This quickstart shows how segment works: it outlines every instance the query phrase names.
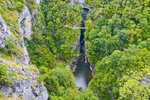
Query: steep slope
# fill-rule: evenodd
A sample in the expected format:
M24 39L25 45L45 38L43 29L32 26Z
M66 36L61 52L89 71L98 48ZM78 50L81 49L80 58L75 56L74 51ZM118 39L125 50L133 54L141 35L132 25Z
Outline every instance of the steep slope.
M150 1L148 0L86 0L86 5L90 7L91 11L89 12L87 20L85 26L86 26L85 39L85 43L88 47L87 54L88 58L91 63L95 64L94 76L89 85L89 86L97 95L99 97L103 100L143 100L150 100L150 76L149 72L150 66Z
M0 92L4 94L6 98L22 98L26 100L30 99L33 100L47 100L48 96L47 89L44 87L42 82L38 79L39 75L39 73L38 69L33 66L30 65L28 66L21 64L16 63L11 61L6 61L2 59L0 59L0 66L2 66L8 68L7 73L12 73L10 74L9 75L9 81L12 81L9 83L10 82L1 81L0 84ZM1 96L0 98L1 100Z
M32 1L33 0L27 1L29 0L23 1L10 0L6 0L4 1L0 1L0 60L1 72L5 72L0 77L1 77L0 84L0 92L2 92L6 97L19 98L29 99L40 100L47 100L48 96L47 89L44 87L42 82L38 80L39 74L39 73L38 69L34 66L30 65L30 58L27 50L24 43L24 37L31 39L32 29L32 25L33 25L32 21L34 14L38 12L37 8L40 2L40 0ZM13 74L8 74L11 73Z

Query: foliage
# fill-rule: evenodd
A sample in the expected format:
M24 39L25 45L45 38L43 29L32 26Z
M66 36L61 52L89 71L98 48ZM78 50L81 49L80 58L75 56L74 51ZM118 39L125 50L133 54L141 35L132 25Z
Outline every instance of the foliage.
M7 52L10 53L16 53L17 46L14 44L14 41L12 37L11 38L10 36L6 42L7 48Z
M36 7L35 0L25 0L27 4L27 7L29 8L31 15L33 11Z
M75 7L69 6L67 4L68 1L56 0L54 1L45 1L42 5L42 9L44 13L46 22L46 30L45 37L47 45L54 54L57 54L59 59L67 60L71 58L76 56L77 52L77 50L73 50L72 48L73 48L72 46L76 44L74 43L78 40L77 39L79 32L79 30L76 30L69 28L69 26L75 26L79 24L77 23L80 19L80 12L79 8ZM66 25L68 26L67 28ZM76 17L77 16L79 17Z
M77 93L77 91L75 87L75 80L72 74L68 69L64 68L58 68L54 69L50 71L49 70L49 74L47 74L45 79L44 80L44 84L48 90L49 94L49 99L52 100L57 100L59 98L63 100L67 100L75 98L75 96Z
M52 95L50 96L50 100L59 100L57 99L64 100L74 100L78 91L75 89L70 89L72 88L65 90L63 88L59 89L61 90L61 94L59 95Z
M96 67L94 71L94 77L91 81L87 89L79 92L76 87L74 78L72 74L69 70L64 67L72 58L77 56L78 50L75 46L75 42L79 41L77 37L79 36L79 30L75 30L69 27L76 26L80 25L81 16L80 18L81 9L75 5L72 6L68 5L69 0L44 0L42 4L40 4L38 8L38 12L34 11L34 17L32 20L32 32L33 30L32 40L24 39L31 59L31 63L37 65L40 72L40 76L38 80L43 81L49 93L49 99L52 100L97 100L97 97L93 94L95 94L103 100L109 100L113 99L124 100L149 100L150 95L150 90L149 88L150 84L146 82L145 78L149 77L150 56L150 0L85 0L85 5L90 7L90 12L88 13L87 20L85 24L86 28L85 37L85 43L88 48L87 52L87 56L91 64L96 64ZM31 14L37 6L34 0L0 0L0 13L6 22L12 33L20 40L20 35L15 31L19 29L17 21L19 17L19 12L21 12L25 4L27 5ZM20 50L14 43L13 38L9 38L6 42L7 50L0 48L0 52L9 54L12 53L14 54ZM6 73L8 70L6 66L0 63L0 82L10 82L11 78L9 73Z
M10 29L14 35L19 36L15 30L18 30L19 28L17 21L19 17L19 12L17 11L22 11L22 10L24 6L23 5L23 1L21 0L10 0L12 1L8 0L3 0L3 2L0 2L0 11L1 15L6 22L9 27L10 25Z
M22 2L18 1L16 3L15 1L15 6L18 11L21 12L22 11L24 6Z
M11 72L8 72L7 66L1 63L0 64L0 83L4 84L7 83L12 83L12 79L13 75Z
M146 77L147 79L150 75L150 66L146 66L143 70L139 72L139 71L132 72L134 71L132 71L127 74L129 75L126 75L120 80L118 84L120 85L120 89L119 92L120 95L119 100L148 100L150 95L150 87L149 89L150 83L146 82Z
M73 49L73 47L78 39L77 38L79 34L79 30L75 30L70 28L70 26L73 26L78 25L79 19L80 21L80 11L78 7L77 6L73 7L68 5L68 1L56 0L54 1L46 0L41 4L40 4L38 9L39 11L34 17L32 20L33 25L32 29L33 31L32 38L33 39L29 40L26 38L24 38L30 57L31 61L31 63L37 65L39 69L40 73L40 77L39 80L42 81L43 79L45 85L48 90L49 94L49 99L54 100L61 99L66 100L73 99L76 94L77 90L75 88L75 82L74 78L72 74L68 69L64 68L64 65L69 62L70 59L77 56L77 49ZM61 60L62 63L57 63ZM40 22L36 21L39 20Z
M146 67L144 66L148 66L150 65L149 60L150 62L150 51L149 51L145 48L139 49L139 48L135 46L131 46L130 48L123 50L125 51L120 51L118 50L114 51L111 55L104 58L101 61L97 62L95 71L95 75L91 82L90 83L90 87L96 92L97 92L100 97L106 99L111 98L113 97L117 99L119 96L119 89L120 87L118 83L118 79L121 79L123 76L124 75L128 74L129 71L136 72L134 71L144 70L142 69ZM125 84L123 81L119 84ZM137 74L138 76L138 73L134 73ZM133 92L134 93L133 91L131 94L131 96ZM147 75L146 72L145 75ZM112 91L112 93L109 92ZM126 76L125 78L127 78ZM142 79L142 76L141 77Z
M86 89L81 91L75 98L75 100L98 100L98 99L89 88Z
M39 67L42 66L46 66L48 68L53 68L55 65L56 64L55 57L51 52L47 46L45 45L44 38L40 35L33 34L33 37L35 37L31 40L29 40L25 39L28 49L30 56L30 58L33 64L35 64Z
M78 7L74 7L67 5L67 1L58 0L52 1L47 1L49 0L45 1L39 6L39 12L32 21L33 25L33 31L32 40L29 40L25 39L25 42L30 55L31 60L32 64L36 64L39 67L44 66L51 69L55 67L57 59L60 60L64 60L62 61L68 62L74 57L76 57L78 52L77 49L73 49L76 44L74 43L78 40L77 38L79 34L79 30L75 30L70 28L69 26L73 26L78 24L80 17L80 13L78 12L80 11ZM38 19L41 22L37 22ZM75 17L75 15L78 16L79 16L79 17ZM68 25L68 27L64 26L67 25Z
M149 4L149 1L145 0L143 2L139 1L131 0L122 1L118 0L86 0L88 6L92 8L93 6L93 9L89 12L86 24L87 28L85 35L86 39L86 45L87 45L89 49L87 51L88 58L89 58L91 63L95 63L100 60L104 57L109 55L115 50L123 50L123 48L127 48L130 44L134 44L138 45L140 42L145 40L150 37L150 32L149 28L150 24L149 19L150 10L148 5L146 4ZM93 23L92 24L92 25L89 24Z
M59 84L56 78L52 77L48 77L50 76L46 77L44 81L44 85L45 85L47 89L50 94L58 94L59 92Z
M49 76L51 76L56 77L56 78L58 81L60 86L62 86L66 88L70 87L75 88L76 84L75 86L75 81L73 75L72 74L68 69L64 68L59 68L52 70L52 71Z
M6 22L8 27L13 35L20 40L22 39L22 34L18 34L19 30L19 27L17 21L19 18L19 13L23 10L25 3L29 9L31 14L32 14L34 10L34 16L32 20L32 30L33 32L31 41L24 37L25 44L29 53L31 61L31 64L34 64L39 68L40 74L38 81L44 81L44 85L46 86L49 93L49 98L51 99L55 99L62 98L65 100L74 99L78 91L76 88L74 78L72 74L68 69L64 68L64 64L65 65L74 57L76 57L78 52L77 49L74 49L75 45L76 45L75 42L78 41L78 35L80 34L79 30L75 30L69 27L72 26L79 26L80 18L80 9L76 6L71 6L67 4L71 1L67 0L44 0L42 4L39 4L39 8L35 3L35 0L3 0L5 1L0 1L0 13ZM0 48L0 52L3 52L8 54L9 56L12 52L14 54L19 52L19 49L15 43L13 37L11 37L6 41L7 49L6 51L4 48ZM60 59L62 63L58 64L57 61L60 61ZM5 81L5 77L1 77L4 78L1 80ZM9 78L11 77L8 74ZM56 65L57 62L57 67ZM55 68L58 67L60 68Z
M42 73L42 75L47 73L48 71L48 69L47 68L43 66L44 67L40 67L39 70L41 75Z
M150 65L149 60L150 62L150 53L149 49L150 45L149 42L150 34L150 25L149 18L150 10L149 6L150 2L149 0L137 1L139 0L86 0L86 5L91 8L90 12L88 13L87 20L85 24L86 28L85 37L85 44L88 46L87 55L90 62L96 65L94 78L90 81L89 87L96 92L101 99L106 100L114 99L129 100L149 100L149 84L145 84L141 85L141 82L143 82L143 78L147 75L143 70L145 67ZM138 81L135 77L141 77ZM144 75L140 75L140 73L145 73ZM142 90L143 92L145 94L142 94Z
M0 53L4 53L5 51L6 50L2 47L0 47Z

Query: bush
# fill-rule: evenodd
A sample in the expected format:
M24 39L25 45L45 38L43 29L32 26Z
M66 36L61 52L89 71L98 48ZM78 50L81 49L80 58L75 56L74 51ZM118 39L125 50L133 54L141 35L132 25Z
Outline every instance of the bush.
M79 93L75 98L75 100L98 100L98 99L94 94L92 91L93 90L91 90L88 88L84 90Z
M14 41L12 37L8 38L8 40L6 42L7 48L7 52L10 53L15 53L16 49L16 44L15 46Z
M5 51L6 50L2 47L0 47L0 53L4 53Z
M23 9L24 5L23 3L18 1L18 2L15 3L16 10L17 9L20 13Z
M45 67L40 67L39 69L41 75L42 73L42 75L47 73L47 68Z
M58 94L59 92L59 84L57 80L55 79L57 78L47 76L44 81L44 87L45 85L47 89L49 93L50 94Z
M8 72L7 66L2 64L0 64L0 81L2 84L5 83L12 83L12 77L13 77L12 73Z
M52 70L52 71L49 76L56 77L56 78L58 81L60 86L62 86L66 88L70 87L75 88L76 87L75 82L75 80L72 73L66 68L59 68Z

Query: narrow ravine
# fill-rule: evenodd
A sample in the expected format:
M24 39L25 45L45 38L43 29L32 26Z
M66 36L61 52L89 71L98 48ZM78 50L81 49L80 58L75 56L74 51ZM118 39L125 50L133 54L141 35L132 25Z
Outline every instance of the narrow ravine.
M85 89L87 86L92 77L92 74L90 68L90 64L86 58L86 53L85 53L86 51L85 46L84 35L85 29L81 29L80 40L80 55L78 61L77 67L74 73L75 78L77 86L77 87ZM87 12L88 14L89 9L85 7L83 7L83 13L81 15L82 19L81 23L81 27L85 27L85 23Z

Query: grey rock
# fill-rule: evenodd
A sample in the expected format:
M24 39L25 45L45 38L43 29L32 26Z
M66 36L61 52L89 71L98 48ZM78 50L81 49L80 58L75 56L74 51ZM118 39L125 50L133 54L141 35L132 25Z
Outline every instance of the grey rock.
M8 64L10 63L5 61L1 59L0 58L0 63L4 64Z
M48 96L48 94L47 90L43 84L37 81L38 76L36 76L40 74L39 73L38 71L34 73L31 73L30 70L32 70L32 69L28 67L19 66L13 67L15 66L10 66L8 67L9 71L14 72L15 70L17 74L19 78L19 79L15 77L13 79L13 83L15 84L2 85L0 88L0 92L4 93L6 97L11 97L16 98L20 97L26 99L24 100L28 100L30 98L32 100L47 100ZM23 76L24 78L20 77ZM4 62L5 62L7 61L2 61ZM1 61L3 60L0 60Z
M147 76L142 79L147 83L150 83L150 76L148 74Z
M32 15L31 15L29 10L27 6L25 5L24 4L24 8L20 14L20 16L18 20L18 24L20 28L20 30L23 35L23 37L28 37L26 38L31 39L31 36L30 36L32 32L32 22L31 24Z
M85 0L71 0L71 3L69 4L74 5L76 1L77 3L78 1L78 5L83 6L83 3L85 3Z
M8 87L4 86L3 87L2 85L1 92L6 93L7 93Z
M35 0L36 5L40 5L38 4L44 0Z
M22 11L18 20L19 29L15 29L16 32L21 36L19 39L11 32L2 16L0 14L0 47L3 47L4 49L8 49L7 48L6 44L5 44L9 37L13 37L14 41L13 41L15 45L21 49L22 54L16 54L17 57L14 57L12 53L12 56L13 60L21 64L20 66L15 66L11 65L11 63L6 61L2 59L0 59L0 63L7 64L9 64L8 69L9 71L17 74L17 76L13 77L13 84L1 85L1 82L0 85L0 92L4 93L6 97L18 98L19 97L23 98L27 100L29 99L34 100L47 100L48 96L48 94L47 90L43 84L43 83L38 82L39 72L38 70L33 70L36 72L33 72L32 67L24 67L24 65L28 65L30 64L30 60L29 55L23 39L25 37L29 39L31 39L32 29L32 25L33 23L31 21L34 15L34 13L38 11L38 9L35 9L31 14L27 6L25 5L24 9ZM35 2L37 5L44 0L35 0ZM12 3L10 2L13 6L13 1Z
M19 48L23 48L22 49L23 54L19 55L21 54L18 55L17 53L18 58L14 58L13 56L14 61L15 61L19 63L23 64L23 63L28 65L30 62L30 60L29 55L25 46L24 45L23 34L21 39L19 42L18 38L15 37L8 28L6 23L4 19L3 19L1 15L0 16L0 47L4 47L2 48L7 49L6 45L6 41L7 41L9 37L13 37L14 38L14 42Z
M0 39L1 43L0 41L0 47L6 48L5 42L3 42L7 40L9 36L13 36L12 35L10 31L7 27L7 25L5 21L2 17L0 14Z
M18 20L18 24L21 32L22 34L22 38L25 37L29 39L31 39L32 29L32 25L31 21L33 16L31 15L29 10L27 6L25 5L24 4L24 8L20 14L20 16ZM24 41L20 41L22 45L21 46L23 50L24 54L23 57L24 55L24 63L28 65L29 63L30 65L30 60L29 55L27 51L27 49L24 44Z

